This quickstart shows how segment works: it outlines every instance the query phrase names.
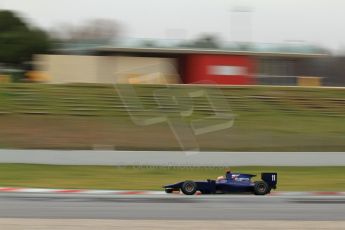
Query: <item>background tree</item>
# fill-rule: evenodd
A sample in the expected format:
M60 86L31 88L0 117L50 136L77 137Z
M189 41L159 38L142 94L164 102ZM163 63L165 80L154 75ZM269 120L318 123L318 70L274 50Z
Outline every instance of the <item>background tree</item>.
M24 20L11 11L0 11L0 63L2 63L19 66L23 64L23 63L32 59L32 55L38 53L46 53L49 49L51 45L50 40L47 34L43 31L37 28L32 27L27 24Z
M181 47L194 48L200 48L213 49L217 49L220 47L219 44L219 40L216 36L209 34L205 34L196 39L192 41L186 42L181 43L180 45Z
M194 46L200 48L215 48L215 49L219 48L218 42L218 38L217 37L213 35L208 35L208 34L200 37L194 41Z
M53 37L63 42L67 42L78 43L82 42L105 43L109 43L113 40L117 38L119 25L115 21L108 19L93 19L85 22L79 25L73 25L64 23L57 27L53 29L51 33Z

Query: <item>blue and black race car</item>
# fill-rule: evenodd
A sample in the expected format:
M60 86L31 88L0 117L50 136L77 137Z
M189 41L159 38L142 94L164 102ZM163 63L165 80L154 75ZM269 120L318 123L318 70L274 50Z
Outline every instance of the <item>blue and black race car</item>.
M234 173L228 172L223 176L216 179L218 180L197 181L193 181L189 180L163 186L166 193L171 193L175 191L181 191L186 195L193 195L198 191L204 194L220 194L243 193L248 193L258 195L265 195L270 193L272 189L276 189L277 183L277 173L261 173L261 181L252 181L252 178L256 176L252 174Z

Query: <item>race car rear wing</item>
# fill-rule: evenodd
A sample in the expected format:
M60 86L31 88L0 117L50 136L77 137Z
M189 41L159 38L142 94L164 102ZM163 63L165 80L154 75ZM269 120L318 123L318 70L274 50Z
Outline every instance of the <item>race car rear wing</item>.
M261 179L267 183L271 188L275 189L277 184L277 173L261 173Z

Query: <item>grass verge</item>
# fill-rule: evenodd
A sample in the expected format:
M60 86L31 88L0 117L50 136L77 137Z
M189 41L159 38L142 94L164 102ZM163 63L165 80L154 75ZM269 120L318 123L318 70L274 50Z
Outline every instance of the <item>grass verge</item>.
M2 84L0 88L0 148L41 149L91 149L95 146L106 146L111 149L142 150L180 150L181 146L176 137L195 136L195 141L192 137L183 139L183 147L189 149L198 148L202 151L345 151L345 89L273 87L203 86L181 85L130 85L136 93L133 101L124 100L124 98L133 99L133 95L120 97L113 85L96 85L92 84L72 85L24 84ZM215 120L225 127L214 130L210 118L216 114L233 114L235 118L233 125L228 127L229 118ZM193 123L201 127L210 127L210 132L198 134L190 128ZM167 121L177 121L172 128L168 122L146 122L155 117ZM182 118L180 111L188 111ZM215 88L220 90L214 95ZM186 128L179 132L181 126ZM131 108L131 116L127 111ZM212 97L212 103L208 100ZM222 102L218 104L220 97Z
M97 189L160 190L162 185L184 180L188 179L195 180L204 180L210 178L212 179L224 173L226 169L221 167L141 167L137 166L127 167L99 166L67 166L45 165L15 164L0 164L0 187L26 187L49 188L72 188ZM231 167L232 171L257 174L264 172L278 172L278 191L345 191L345 167Z

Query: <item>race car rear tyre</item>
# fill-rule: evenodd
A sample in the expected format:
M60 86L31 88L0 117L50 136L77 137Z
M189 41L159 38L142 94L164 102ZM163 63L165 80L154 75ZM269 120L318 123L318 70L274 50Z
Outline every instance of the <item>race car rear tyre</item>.
M186 195L193 195L195 194L197 190L197 186L195 182L193 181L186 181L182 184L181 189L181 191Z
M174 190L171 188L165 188L165 192L168 193L173 193Z
M256 183L255 181L254 190L254 194L257 195L265 195L269 193L270 192L270 188L266 182L262 181L257 181Z

